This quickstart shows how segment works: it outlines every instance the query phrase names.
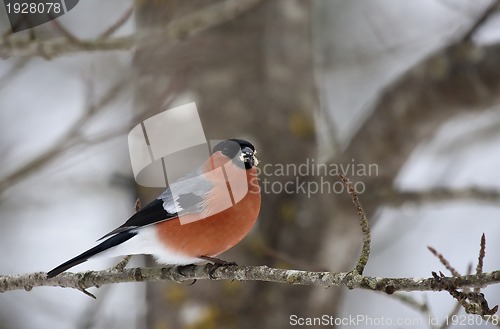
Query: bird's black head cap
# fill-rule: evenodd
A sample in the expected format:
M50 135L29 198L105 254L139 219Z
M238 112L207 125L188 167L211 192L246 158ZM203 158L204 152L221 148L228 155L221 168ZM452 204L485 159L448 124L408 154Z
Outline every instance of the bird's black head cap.
M243 164L246 169L250 169L258 165L258 161L259 162L255 156L256 152L255 147L249 142L245 140L239 139L229 139L221 142L216 145L213 149L212 153L219 151L224 155L231 159L235 164L239 166L243 166Z

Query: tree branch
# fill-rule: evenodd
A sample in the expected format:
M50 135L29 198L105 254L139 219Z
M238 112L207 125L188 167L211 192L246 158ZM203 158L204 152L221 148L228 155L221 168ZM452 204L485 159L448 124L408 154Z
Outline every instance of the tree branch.
M432 274L436 281L437 286L442 290L448 291L453 298L455 298L468 314L476 314L484 317L485 316L494 315L498 311L499 305L490 308L487 301L484 296L480 291L481 287L474 287L474 292L467 288L463 288L462 291L458 291L456 286L448 281L441 281L441 279L445 277L440 270L439 275L433 271ZM439 253L432 247L427 247L452 274L455 277L459 277L460 275L445 257ZM486 241L484 232L481 239L481 243L479 255L479 262L476 271L476 276L480 277L482 273L483 262L485 254ZM473 268L470 264L467 273L469 274Z
M371 237L369 224L367 216L365 211L352 184L350 182L346 176L339 174L339 176L347 188L353 202L357 209L357 213L360 220L360 225L362 230L363 236L363 242L362 247L361 254L359 258L355 269L358 274L363 274L364 270L369 258L370 252Z
M352 289L362 289L385 292L391 294L397 291L436 291L445 290L441 287L451 285L456 289L483 287L500 282L500 270L478 275L470 275L455 277L441 277L438 282L433 278L385 278L364 276L351 272L347 273L315 272L270 268L266 266L223 266L214 271L212 280L264 281L297 285L336 286L343 286ZM45 272L40 272L22 275L0 276L0 292L24 289L28 291L35 287L47 286L69 288L81 290L116 283L137 282L172 281L178 282L210 279L206 266L185 266L180 274L176 266L162 267L151 267L126 269L122 271L110 270L84 272L78 273L63 273L48 280Z
M109 37L114 33L122 26L123 26L126 21L132 16L134 10L134 6L132 4L120 17L119 19L104 31L102 32L98 38L100 41Z
M395 206L400 206L407 202L418 203L416 204L442 202L467 199L485 202L500 203L500 191L495 189L479 188L465 188L461 189L447 188L436 188L420 191L402 191L390 188L379 191L379 196L384 204Z
M489 4L481 14L476 19L473 23L467 30L461 38L462 42L466 42L471 40L473 36L477 31L490 17L495 11L497 7L500 2L500 0L494 0Z
M20 181L32 173L42 169L64 154L64 152L75 146L95 141L97 138L90 141L83 137L83 129L95 116L103 107L109 104L117 98L125 86L126 81L119 81L113 85L94 103L88 104L82 113L68 128L61 136L61 137L48 148L32 159L21 165L13 171L8 173L3 177L0 176L0 194ZM105 133L105 140L118 136L129 126Z
M129 50L136 46L139 42L143 43L146 42L159 44L168 41L175 41L180 40L204 30L231 20L254 7L263 0L227 0L222 2L218 2L192 14L182 17L174 21L163 28L140 31L130 35L122 37L108 38L99 36L94 39L87 40L77 39L79 42L69 42L67 37L48 40L34 40L15 38L13 37L0 39L0 57L17 56L42 56L46 58L52 58L56 56L71 53L85 51L122 50ZM102 33L107 36L109 28ZM117 24L121 23L122 18L120 18Z

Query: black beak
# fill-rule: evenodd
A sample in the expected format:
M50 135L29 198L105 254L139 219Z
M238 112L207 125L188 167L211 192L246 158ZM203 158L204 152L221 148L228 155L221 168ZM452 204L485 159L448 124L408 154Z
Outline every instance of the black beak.
M259 161L258 160L254 155L255 151L248 147L246 147L242 149L242 153L246 169L249 169L253 167L258 165Z

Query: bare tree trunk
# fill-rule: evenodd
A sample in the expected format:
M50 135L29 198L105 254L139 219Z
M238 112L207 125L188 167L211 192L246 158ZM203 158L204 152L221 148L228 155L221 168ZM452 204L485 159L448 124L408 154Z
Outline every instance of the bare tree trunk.
M263 3L240 17L182 42L138 49L135 60L137 71L139 103L161 104L165 84L173 79L178 93L190 92L196 100L208 138L247 137L260 146L263 164L299 164L317 156L313 113L318 109L313 79L310 29L311 21L309 1L274 1ZM383 202L397 174L416 145L423 139L430 137L437 127L452 116L465 110L483 109L496 100L495 96L499 79L496 75L495 65L498 51L492 46L480 52L467 42L461 42L433 56L387 88L371 116L354 136L346 150L330 161L335 164L350 163L352 158L363 164L377 164L379 174L362 178L368 190L361 197L370 218ZM341 271L350 269L356 259L361 240L356 213L348 195L317 194L309 198L300 194L274 193L267 187L257 231L223 257L244 264L261 264ZM309 316L324 314L335 315L344 290L272 285L256 282L237 283L203 282L190 287L166 283L149 287L149 327L165 324L176 327L186 324L183 314L189 309L201 311L190 320L201 326L214 325L219 328L246 327L286 327L290 315ZM188 2L165 1L140 4L138 15L139 26L163 25L171 18L194 12L216 1ZM291 177L260 177L273 182L283 182ZM313 181L315 177L298 177L298 183Z
M156 99L162 96L166 82L174 78L182 91L188 91L193 94L198 106L207 137L211 139L235 137L247 137L261 149L259 154L263 164L299 164L315 156L316 148L313 112L318 108L313 78L310 27L310 3L302 1L269 1L233 20L181 42L138 49L135 58L137 81L149 81L138 87L138 102L157 103ZM177 327L184 325L183 314L190 308L203 311L194 318L201 328L213 323L218 328L284 327L288 325L289 316L303 311L309 297L315 288L277 285L254 282L200 282L188 287L170 283L150 285L148 292L148 326L152 328L162 324ZM303 263L312 264L309 269L318 268L316 261L321 247L323 230L330 218L329 201L319 197L308 198L301 194L270 193L263 195L263 204L257 230L234 249L223 255L225 259L234 260L242 264L262 264L294 267ZM137 16L139 28L156 24L163 25L172 17L193 12L216 1L190 2L141 2ZM286 178L268 177L272 181L279 181ZM313 179L309 177L300 177L301 181Z

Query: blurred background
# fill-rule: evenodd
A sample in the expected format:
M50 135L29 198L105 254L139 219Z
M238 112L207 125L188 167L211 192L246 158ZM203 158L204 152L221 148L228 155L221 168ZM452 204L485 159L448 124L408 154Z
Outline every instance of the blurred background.
M349 271L356 264L362 240L356 211L346 192L327 189L339 180L334 174L276 172L279 166L324 163L334 168L351 165L347 175L362 188L359 195L372 224L372 252L365 275L385 277L429 277L432 271L447 271L427 249L429 245L441 252L462 275L477 261L481 233L487 236L484 272L500 269L500 258L492 251L500 249L500 44L500 13L495 0L435 0L297 0L109 1L85 0L58 20L12 35L4 8L0 5L0 164L0 275L46 271L92 246L95 240L131 216L137 196L144 204L156 196L157 191L135 186L126 142L129 130L148 117L172 107L196 101L207 139L244 138L256 144L262 166L268 165L259 179L268 183L258 224L244 241L220 257L246 265L262 265L309 270ZM0 294L0 329L43 328L287 328L292 315L303 317L330 315L339 318L361 315L368 318L410 319L398 328L429 328L427 318L436 318L440 324L456 305L448 293L410 293L404 295L429 309L423 312L396 297L366 291L253 282L199 281L193 286L171 282L118 284L90 290L99 298L95 301L75 290L48 287ZM120 259L90 260L73 271L106 269ZM483 290L491 306L500 303L500 288L496 285ZM134 256L129 266L155 265L148 257ZM323 191L303 190L299 186L324 187ZM358 323L359 328L371 327L366 323ZM288 191L278 189L288 183Z

